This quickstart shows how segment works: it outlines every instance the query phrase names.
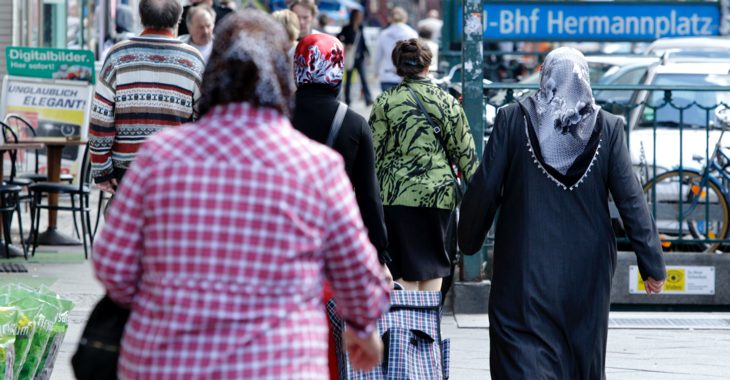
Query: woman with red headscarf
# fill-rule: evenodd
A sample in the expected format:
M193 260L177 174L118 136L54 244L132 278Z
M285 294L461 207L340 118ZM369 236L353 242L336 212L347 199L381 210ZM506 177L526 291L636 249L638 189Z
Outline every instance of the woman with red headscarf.
M298 89L295 95L296 105L292 120L293 127L313 140L324 144L328 138L334 117L340 104L337 99L342 86L344 54L342 43L335 37L323 34L305 36L298 44L295 55L295 75ZM390 261L386 249L388 244L379 185L375 171L375 159L372 134L366 118L348 108L342 123L341 128L332 146L344 159L346 172L356 191L357 202L371 242L377 250L380 262L388 275L386 263Z
M295 56L295 75L298 88L296 95L296 106L292 121L294 127L311 139L323 144L328 140L333 121L340 105L337 99L342 86L344 58L344 50L341 42L335 37L323 34L305 36L297 46ZM366 119L352 110L347 109L338 134L332 142L332 148L343 156L347 174L356 191L357 202L371 242L377 250L380 263L387 277L392 280L386 264L391 261L386 251L388 243L379 186L375 171L375 160L372 135ZM332 339L330 339L329 355L331 379L337 379L336 358ZM324 297L325 302L334 295L326 285Z

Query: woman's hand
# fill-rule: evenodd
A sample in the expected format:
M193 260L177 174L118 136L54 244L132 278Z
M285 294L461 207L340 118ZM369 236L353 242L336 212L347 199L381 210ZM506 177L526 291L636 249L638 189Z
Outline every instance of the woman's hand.
M382 264L382 271L385 277L388 284L389 289L394 289L394 280L392 274L389 269L387 265L388 264Z
M348 353L350 361L354 370L368 371L377 365L381 360L383 349L383 345L382 341L377 333L377 330L370 334L369 338L362 339L351 329L345 329L345 346Z
M645 288L648 296L652 293L658 294L662 291L665 281L666 280L656 280L651 277L648 277L644 284L645 284Z

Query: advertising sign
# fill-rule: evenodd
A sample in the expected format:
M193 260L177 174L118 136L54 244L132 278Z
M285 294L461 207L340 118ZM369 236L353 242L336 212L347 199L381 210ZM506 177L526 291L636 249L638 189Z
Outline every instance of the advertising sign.
M602 41L651 41L664 37L719 36L722 17L718 3L681 2L669 3L637 2L633 3L617 2L543 2L489 2L484 5L484 12L481 18L484 30L484 38L490 40ZM459 9L458 18L459 32L461 33L463 12Z
M37 136L50 137L72 137L77 136L85 140L88 135L88 124L89 112L93 94L93 87L86 82L67 80L52 80L6 76L3 81L1 113L3 118L8 114L14 114L23 117L34 127ZM76 173L82 157L83 147L75 146L68 146L63 149L62 156L62 173ZM35 167L35 155L29 151L18 155L19 172L31 172ZM41 153L39 160L40 172L46 172L46 158L45 153ZM17 128L20 136L29 136L27 129ZM11 127L15 127L19 123L11 123ZM5 160L6 165L10 165L10 160Z
M715 267L709 266L667 266L667 272L668 276L661 294L688 295L715 295ZM646 294L644 283L639 273L638 266L632 265L629 269L629 290L630 294Z
M51 79L78 80L95 83L94 56L92 52L87 50L76 50L20 47L6 46L7 67L8 75Z

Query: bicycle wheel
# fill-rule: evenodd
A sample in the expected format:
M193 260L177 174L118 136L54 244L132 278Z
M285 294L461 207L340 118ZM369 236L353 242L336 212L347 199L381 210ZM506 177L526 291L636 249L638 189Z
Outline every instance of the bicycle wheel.
M662 240L680 238L680 230L682 239L724 239L727 235L729 226L728 221L730 217L728 201L718 186L713 182L708 180L706 185L701 190L702 176L695 172L683 171L681 179L678 169L659 175L655 181L649 181L644 188L644 192L649 205L650 212L656 211L655 219ZM713 253L717 251L722 244L713 242L703 243L677 243L663 242L662 246L678 251ZM680 217L680 196L682 200L682 221Z

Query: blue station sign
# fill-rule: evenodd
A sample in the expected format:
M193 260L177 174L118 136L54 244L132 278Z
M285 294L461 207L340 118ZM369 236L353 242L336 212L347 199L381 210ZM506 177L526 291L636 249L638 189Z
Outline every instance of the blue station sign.
M470 23L481 18L485 39L492 40L601 41L650 41L664 37L718 36L722 19L719 3L699 2L683 2L671 3L631 2L543 2L486 2L482 15L470 15ZM460 9L458 16L459 33L461 33L463 13Z

